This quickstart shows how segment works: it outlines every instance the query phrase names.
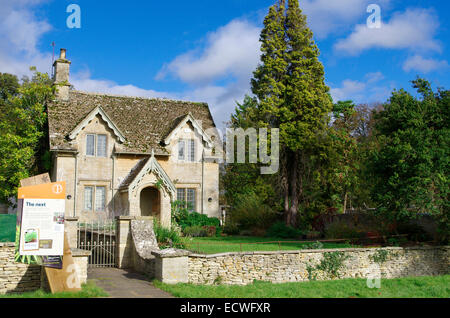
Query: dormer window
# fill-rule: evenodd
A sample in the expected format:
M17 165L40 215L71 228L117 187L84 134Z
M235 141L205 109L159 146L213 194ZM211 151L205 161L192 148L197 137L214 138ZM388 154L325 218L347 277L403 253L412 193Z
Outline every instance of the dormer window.
M183 161L195 162L195 140L193 139L180 139L178 142L178 160Z
M103 134L87 134L86 137L86 156L106 157L107 149L107 136Z

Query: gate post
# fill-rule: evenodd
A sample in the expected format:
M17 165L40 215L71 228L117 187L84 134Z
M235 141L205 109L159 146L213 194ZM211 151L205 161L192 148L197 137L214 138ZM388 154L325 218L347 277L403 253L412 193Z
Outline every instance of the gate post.
M155 278L160 281L167 284L188 283L188 262L189 264L188 257L189 259L190 251L178 249L171 248L157 251L152 251L152 254L156 257L155 268Z
M78 235L77 231L78 217L65 217L65 231L67 232L69 244L69 247L73 249L78 248L77 243Z
M116 263L119 268L132 268L132 258L133 244L131 232L131 221L135 218L131 216L117 216L116 219Z

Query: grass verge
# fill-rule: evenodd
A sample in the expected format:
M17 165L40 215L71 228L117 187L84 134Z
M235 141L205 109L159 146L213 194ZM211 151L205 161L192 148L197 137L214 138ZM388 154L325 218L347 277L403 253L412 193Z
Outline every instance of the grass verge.
M41 289L36 291L23 293L12 294L0 295L0 298L87 298L106 297L110 296L102 289L94 284L96 283L88 281L87 283L82 285L82 290L79 292L62 292L53 294L42 290Z
M183 242L187 249L200 253L207 254L211 254L228 252L253 251L266 251L289 250L294 250L311 248L315 247L315 242L299 243L292 243L293 239L287 239L260 237L234 236L228 236L224 237L203 237L183 238ZM348 243L331 243L325 242L321 248L342 248L359 247Z
M299 282L275 284L268 282L262 282L258 281L246 286L228 285L202 285L184 284L168 285L155 280L154 285L176 297L187 298L450 298L450 275L442 276L411 277L391 279L381 279L381 289L373 288L368 288L365 279L347 279L328 281L319 281Z

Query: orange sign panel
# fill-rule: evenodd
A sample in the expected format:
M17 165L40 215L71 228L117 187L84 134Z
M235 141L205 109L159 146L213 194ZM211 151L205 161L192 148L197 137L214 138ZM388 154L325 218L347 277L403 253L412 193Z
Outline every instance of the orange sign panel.
M22 187L18 188L18 199L65 199L66 187L66 183L63 181L60 182L48 183L37 185Z

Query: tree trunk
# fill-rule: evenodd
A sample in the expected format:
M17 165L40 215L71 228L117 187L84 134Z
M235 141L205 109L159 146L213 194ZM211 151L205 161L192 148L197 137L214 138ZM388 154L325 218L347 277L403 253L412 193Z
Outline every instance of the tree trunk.
M349 192L345 191L344 199L343 208L343 212L345 215L346 211L347 203L348 193Z
M287 190L285 193L285 204L284 208L286 225L296 227L297 225L297 218L299 202L298 180L299 174L299 157L298 153L287 150L287 172Z

